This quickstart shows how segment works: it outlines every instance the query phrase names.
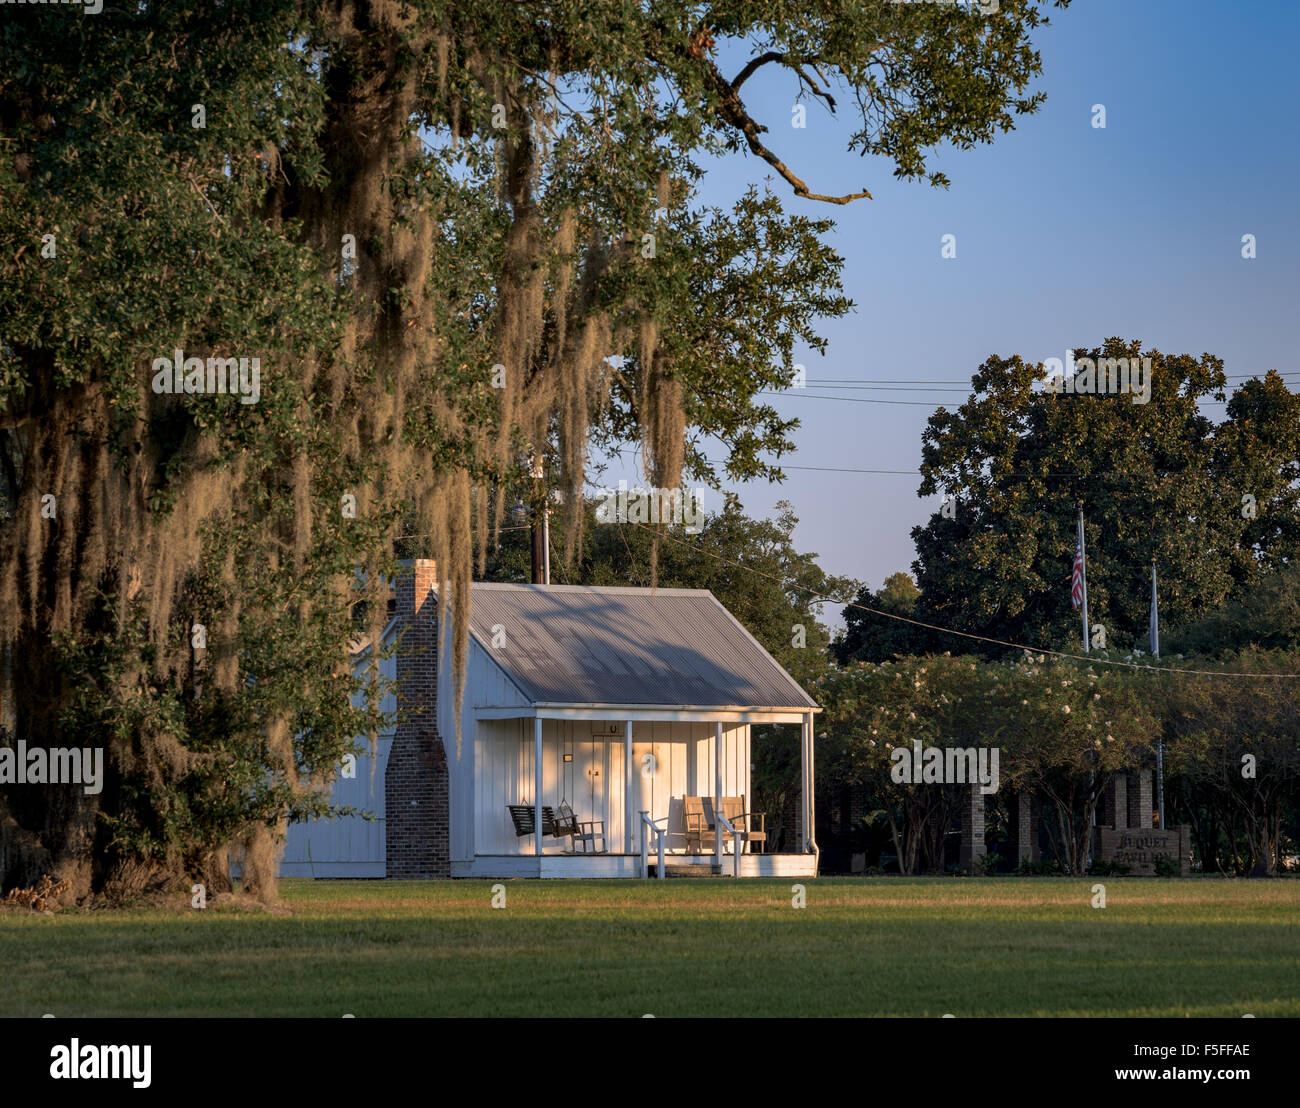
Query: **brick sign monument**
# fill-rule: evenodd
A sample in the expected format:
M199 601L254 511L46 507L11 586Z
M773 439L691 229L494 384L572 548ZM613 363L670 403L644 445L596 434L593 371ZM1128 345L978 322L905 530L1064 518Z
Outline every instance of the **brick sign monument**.
M1166 858L1177 863L1180 876L1190 876L1191 846L1190 827L1185 825L1167 829L1153 827L1151 770L1140 770L1130 774L1116 773L1106 787L1102 807L1104 818L1100 821L1097 860L1129 867L1129 873L1136 876L1156 876L1156 859Z
M1190 826L1183 825L1172 829L1100 828L1100 861L1128 866L1133 875L1156 876L1156 860L1163 857L1178 863L1180 876L1190 876Z

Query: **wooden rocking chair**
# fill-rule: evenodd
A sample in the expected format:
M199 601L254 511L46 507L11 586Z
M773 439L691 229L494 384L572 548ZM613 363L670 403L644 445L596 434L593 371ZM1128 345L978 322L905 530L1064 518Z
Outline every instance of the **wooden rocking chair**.
M684 832L687 852L697 854L713 852L716 844L716 830L710 798L695 796L685 796L683 800L683 812Z
M736 836L740 843L748 842L759 846L758 853L762 853L766 841L765 822L765 813L753 813L745 811L745 796L739 797L723 797L721 803L723 815L736 830ZM755 819L759 821L756 829L751 821ZM736 849L741 849L738 842Z

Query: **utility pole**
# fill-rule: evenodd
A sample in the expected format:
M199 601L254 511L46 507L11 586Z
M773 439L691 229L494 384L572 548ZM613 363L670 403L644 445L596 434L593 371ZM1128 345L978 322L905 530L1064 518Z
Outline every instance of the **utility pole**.
M533 584L550 584L549 532L549 498L546 494L543 463L540 452L535 452L532 457L531 476L533 481L531 530L532 548L531 566Z
M1087 586L1086 575L1087 570L1086 553L1086 546L1084 534L1083 502L1081 498L1078 502L1077 547L1080 563L1083 648L1085 653L1090 652L1090 635L1088 615Z
M1156 560L1153 555L1151 565L1152 594L1149 627L1150 640L1149 644L1152 655L1156 659L1160 658L1159 643L1159 626L1157 580ZM1164 798L1164 764L1163 733L1157 736L1156 756L1157 760L1157 806L1158 824L1162 831L1166 828Z

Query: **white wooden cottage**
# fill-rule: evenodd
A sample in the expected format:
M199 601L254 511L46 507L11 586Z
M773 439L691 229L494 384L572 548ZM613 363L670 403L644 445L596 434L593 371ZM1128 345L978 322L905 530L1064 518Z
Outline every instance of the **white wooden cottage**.
M450 628L438 632L435 566L416 559L397 582L397 608L382 636L385 644L400 636L397 656L385 663L397 681L401 719L392 734L381 736L373 766L369 754L359 758L355 776L337 781L334 800L375 815L291 825L281 873L285 876L350 877L632 877L657 872L660 846L670 873L678 866L709 866L708 872L742 876L814 876L817 866L812 797L814 701L707 590L474 584L471 593L471 631L458 747L453 711ZM750 726L767 723L800 725L803 786L794 853L769 854L758 832L764 821L752 806ZM368 647L357 650L357 665L367 664Z

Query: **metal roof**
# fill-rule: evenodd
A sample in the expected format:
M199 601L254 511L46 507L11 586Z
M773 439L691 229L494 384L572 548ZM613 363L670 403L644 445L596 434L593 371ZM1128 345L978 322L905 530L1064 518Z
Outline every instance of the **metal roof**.
M595 704L688 707L817 708L813 700L708 590L474 583L471 592L470 631L534 704L573 705Z

